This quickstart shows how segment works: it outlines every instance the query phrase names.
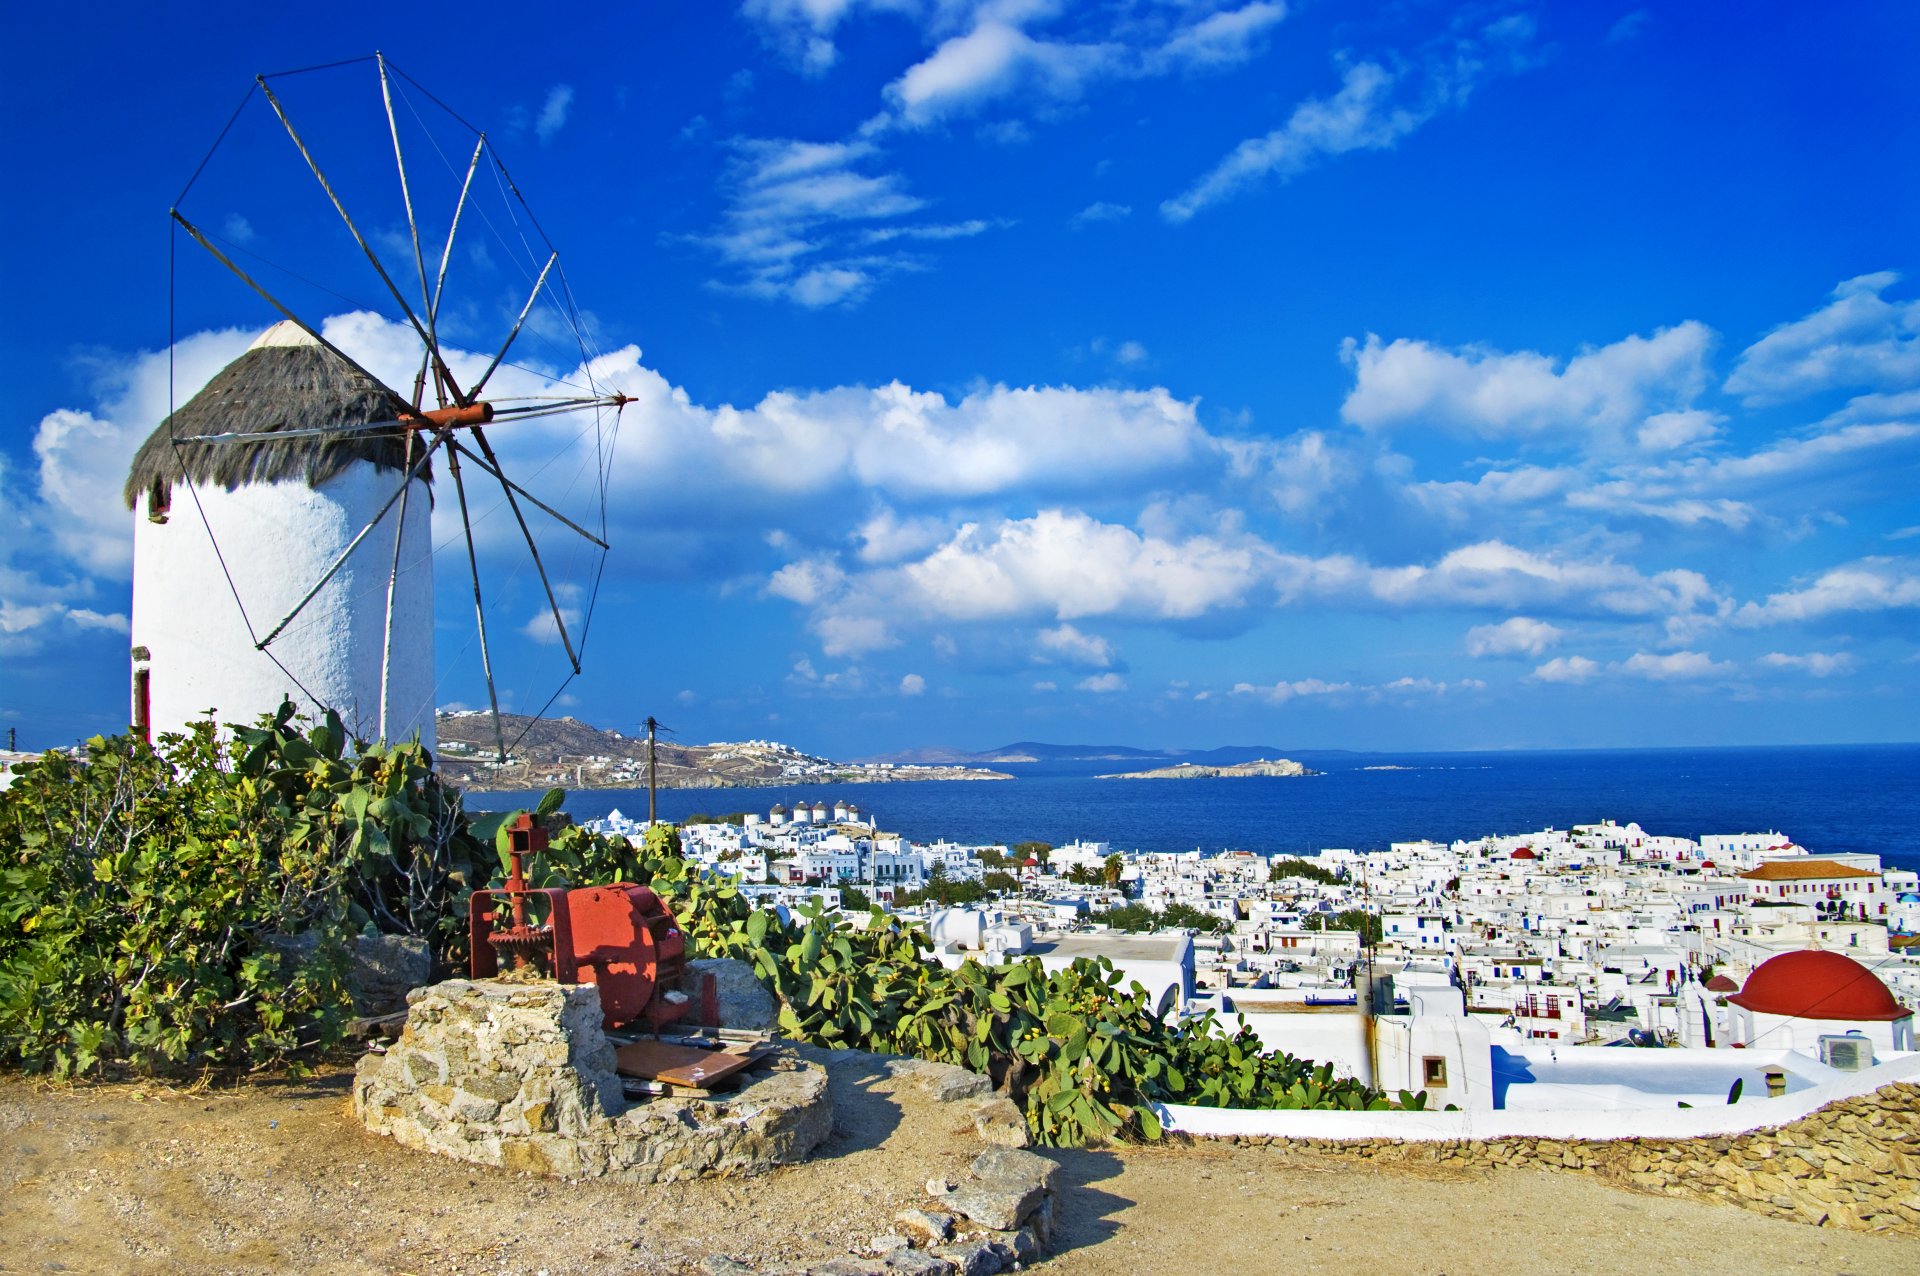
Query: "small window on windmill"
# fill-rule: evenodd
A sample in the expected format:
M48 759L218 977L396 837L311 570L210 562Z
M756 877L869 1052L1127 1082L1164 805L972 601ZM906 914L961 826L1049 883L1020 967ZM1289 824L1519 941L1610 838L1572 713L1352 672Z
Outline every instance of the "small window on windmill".
M149 487L147 507L147 516L150 523L163 524L168 523L171 498L171 483L163 477L156 477Z
M1446 1084L1446 1059L1441 1056L1425 1056L1422 1061L1423 1083L1426 1088L1444 1088Z

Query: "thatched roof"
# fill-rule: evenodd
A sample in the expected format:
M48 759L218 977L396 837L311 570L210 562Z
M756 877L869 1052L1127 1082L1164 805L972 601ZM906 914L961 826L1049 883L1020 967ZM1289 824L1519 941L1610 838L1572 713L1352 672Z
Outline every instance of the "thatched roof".
M289 322L271 329L156 429L135 453L123 494L129 510L157 483L170 487L186 477L196 484L217 484L230 490L246 484L300 480L315 487L362 460L398 472L406 469L404 432L399 428L344 435L226 443L174 443L175 438L357 425L394 420L407 406Z

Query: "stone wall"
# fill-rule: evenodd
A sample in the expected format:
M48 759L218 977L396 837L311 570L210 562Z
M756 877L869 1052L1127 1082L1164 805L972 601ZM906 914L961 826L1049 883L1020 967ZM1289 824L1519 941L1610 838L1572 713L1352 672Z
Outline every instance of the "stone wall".
M710 1099L657 1099L629 1104L615 1070L614 1049L603 1034L598 990L591 985L459 979L419 989L409 996L409 1020L399 1040L383 1054L368 1054L356 1068L352 1106L363 1125L410 1147L500 1168L570 1177L609 1176L641 1183L667 1182L708 1174L751 1174L803 1159L832 1131L832 1107L825 1070L789 1060L783 1068L749 1075L735 1092Z
M1515 1166L1587 1173L1619 1186L1675 1197L1732 1204L1780 1218L1853 1230L1920 1236L1920 1084L1896 1083L1854 1098L1837 1101L1785 1126L1735 1136L1695 1139L1564 1140L1517 1138L1428 1142L1237 1137L1235 1143L1299 1148L1381 1162L1436 1162L1472 1166Z

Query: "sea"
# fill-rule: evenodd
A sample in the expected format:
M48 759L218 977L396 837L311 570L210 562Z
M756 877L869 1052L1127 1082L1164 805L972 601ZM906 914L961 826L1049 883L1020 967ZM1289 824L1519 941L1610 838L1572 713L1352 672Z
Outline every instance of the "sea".
M1322 774L1307 777L1121 781L1096 778L1102 773L1161 765L1152 761L996 764L1012 781L931 781L658 791L658 816L676 822L696 813L765 812L777 804L849 801L877 819L880 828L922 842L945 838L965 844L1100 841L1120 850L1168 851L1236 849L1271 855L1311 854L1325 848L1383 849L1391 842L1426 838L1442 841L1614 820L1652 833L1696 838L1707 833L1782 832L1815 853L1872 852L1890 867L1920 869L1920 744L1423 753L1298 752L1288 754ZM573 791L564 806L578 821L602 817L615 810L644 819L648 797L643 789ZM538 794L469 792L469 807L491 811L530 805Z

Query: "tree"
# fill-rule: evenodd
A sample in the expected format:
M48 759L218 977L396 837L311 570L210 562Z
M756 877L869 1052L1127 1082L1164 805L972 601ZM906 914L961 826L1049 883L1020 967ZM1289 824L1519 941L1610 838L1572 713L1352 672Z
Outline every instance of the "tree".
M1359 932L1363 946L1372 946L1380 943L1383 937L1383 927L1380 917L1361 908L1351 908L1330 915L1318 912L1309 914L1302 920L1302 929L1317 931L1350 930Z
M1343 880L1342 875L1314 862L1290 857L1286 858L1276 858L1270 861L1269 882L1276 883L1292 877L1319 882L1323 884L1335 884Z
M842 911L871 911L875 906L871 898L861 887L851 883L844 883L839 886Z
M1118 852L1107 856L1103 862L1102 877L1105 884L1110 887L1117 887L1121 879L1124 866L1124 859Z
M1011 849L1011 856L1016 864L1024 865L1025 861L1030 858L1035 860L1042 866L1049 864L1053 846L1045 841L1028 840L1015 844Z
M1002 869L1008 866L1009 861L1008 856L995 847L984 847L979 850L979 858L984 867L988 869Z
M989 891L999 894L1018 893L1023 889L1018 878L1003 871L989 871L983 875L982 885Z
M1076 864L1069 867L1065 875L1067 881L1075 885L1094 886L1102 884L1103 878L1102 872L1085 865Z

